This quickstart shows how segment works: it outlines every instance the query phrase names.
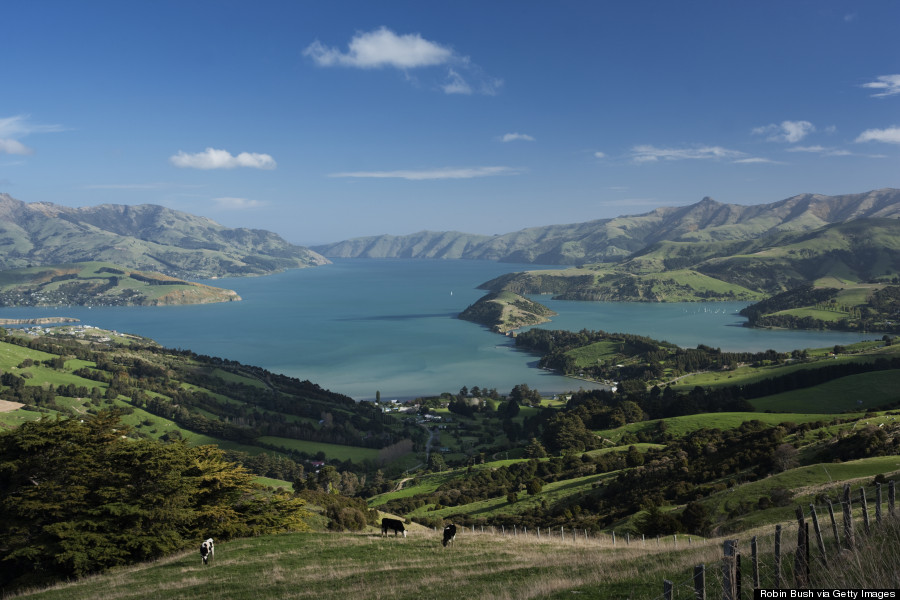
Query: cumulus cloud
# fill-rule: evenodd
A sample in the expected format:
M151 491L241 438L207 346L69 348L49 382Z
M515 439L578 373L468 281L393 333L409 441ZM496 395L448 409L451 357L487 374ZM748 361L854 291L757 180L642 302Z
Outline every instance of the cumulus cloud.
M885 97L900 94L900 74L895 74L876 77L876 81L867 83L862 85L863 88L878 90L881 90L877 93L872 94L873 97Z
M858 136L855 141L858 142L862 142L875 141L889 143L900 144L900 127L895 126L884 129L870 129L865 131Z
M213 200L218 208L226 210L245 210L259 207L265 205L262 202L255 200L237 197L220 197Z
M350 178L396 178L410 180L462 179L502 175L512 175L521 173L521 169L502 166L486 166L482 167L452 168L442 168L427 170L407 170L352 172L333 173L329 177Z
M532 135L517 133L506 133L502 138L502 142L523 141L535 141L535 139Z
M604 152L598 151L597 151L593 154L595 158L601 159L606 157L607 156Z
M270 170L275 169L277 164L273 158L267 154L251 153L243 152L235 156L224 150L208 148L203 152L190 154L180 151L169 159L172 164L180 168L191 168L208 170L213 169L230 169L238 167L245 167Z
M677 160L717 160L728 159L735 160L744 157L745 153L716 146L707 146L683 148L660 148L650 145L639 145L632 148L632 160L637 163L656 162L660 160L672 161Z
M29 115L17 115L12 117L0 118L0 153L22 155L33 154L33 149L22 143L19 139L33 133L40 133L64 131L60 125L44 125L31 122Z
M779 124L772 124L755 128L751 131L755 135L766 135L768 141L779 142L796 143L811 133L815 131L815 126L811 123L807 121L784 121Z
M437 86L447 94L470 95L474 93L494 95L503 84L502 80L488 76L466 56L459 55L451 47L423 38L419 33L399 35L384 26L371 32L358 33L349 41L346 52L316 40L302 52L321 67L345 67L367 69L394 68L404 71L434 67L447 67L446 77Z
M344 66L362 68L379 68L387 66L404 69L445 64L453 59L454 53L451 49L434 42L426 40L419 34L398 35L385 27L381 27L375 31L357 34L349 43L347 52L342 52L336 48L327 47L317 40L305 49L303 54L311 58L321 66Z

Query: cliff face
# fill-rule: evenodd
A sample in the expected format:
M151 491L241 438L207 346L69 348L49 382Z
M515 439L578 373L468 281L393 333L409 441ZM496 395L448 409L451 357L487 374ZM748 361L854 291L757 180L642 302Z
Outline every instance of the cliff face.
M223 276L262 275L287 269L319 265L330 261L309 249L290 244L272 232L247 228L229 229L205 218L155 205L124 206L120 205L105 205L83 208L73 208L47 203L28 204L0 193L0 269L90 261L106 261L130 268L164 273L172 276L197 279Z

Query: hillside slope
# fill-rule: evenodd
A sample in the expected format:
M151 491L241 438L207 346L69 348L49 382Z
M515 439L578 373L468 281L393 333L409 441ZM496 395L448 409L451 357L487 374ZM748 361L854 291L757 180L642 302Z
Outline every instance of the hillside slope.
M132 306L136 305L149 306L216 303L242 300L234 291L182 280L157 273L124 269L110 263L87 262L81 263L0 271L0 306Z
M596 220L582 223L536 227L494 236L475 235L456 232L421 232L406 236L372 236L312 247L327 257L482 259L527 263L568 265L619 260L663 240L691 242L730 242L754 239L775 232L798 232L814 230L829 224L872 218L900 218L900 190L887 188L864 193L835 196L804 194L772 203L748 206L721 203L709 198L688 206L659 208L643 214Z
M262 230L225 227L209 219L156 205L104 205L74 208L48 203L26 203L0 193L0 269L92 261L110 262L134 269L160 272L174 277L199 279L223 276L260 275L287 269L325 264L327 259L305 248L290 244L274 233Z

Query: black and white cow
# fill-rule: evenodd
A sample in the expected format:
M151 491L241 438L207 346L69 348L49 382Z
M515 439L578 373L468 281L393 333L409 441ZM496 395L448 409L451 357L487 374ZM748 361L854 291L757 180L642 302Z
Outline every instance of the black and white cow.
M200 550L201 559L203 564L208 564L209 559L213 557L214 553L214 542L212 538L209 538L201 543Z
M443 533L443 538L442 543L444 547L448 546L450 544L454 541L457 530L455 524L451 523L444 528Z
M401 532L405 538L406 536L406 531L403 523L401 520L390 518L383 518L381 523L383 536L387 535L389 529L394 531L395 536Z

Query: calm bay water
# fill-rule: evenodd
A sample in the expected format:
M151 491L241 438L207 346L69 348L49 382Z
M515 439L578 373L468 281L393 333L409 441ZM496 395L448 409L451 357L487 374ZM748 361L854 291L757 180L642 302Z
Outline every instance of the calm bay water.
M476 286L500 274L528 269L536 266L474 261L380 260L350 259L323 267L295 270L266 277L222 279L205 283L237 290L243 302L194 306L32 309L0 308L0 318L63 316L78 318L86 324L150 337L167 347L189 349L199 353L232 359L310 381L357 399L372 399L379 390L384 400L458 391L462 386L496 388L502 393L523 382L547 395L590 385L535 369L536 357L514 349L512 340L454 317L485 293ZM740 326L744 319L735 313L746 303L623 304L552 301L548 295L533 297L561 314L542 327L578 330L584 328L646 335L690 347L702 343L728 350L786 350L851 343L867 337L859 334L752 330Z

